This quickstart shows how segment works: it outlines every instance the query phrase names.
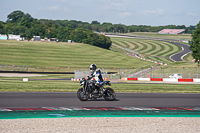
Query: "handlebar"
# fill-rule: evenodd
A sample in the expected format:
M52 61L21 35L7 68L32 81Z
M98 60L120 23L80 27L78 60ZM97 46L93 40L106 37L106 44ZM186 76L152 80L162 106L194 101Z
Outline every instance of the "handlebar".
M87 77L89 78L86 80L90 80L94 77L96 76L92 75Z

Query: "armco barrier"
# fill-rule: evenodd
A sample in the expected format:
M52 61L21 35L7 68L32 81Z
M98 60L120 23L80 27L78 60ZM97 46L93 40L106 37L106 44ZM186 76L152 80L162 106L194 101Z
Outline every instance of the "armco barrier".
M163 81L163 78L150 78L150 81Z
M200 82L200 79L193 79L193 82Z
M129 81L154 81L169 82L200 82L200 79L178 79L164 78L123 78L120 80ZM76 79L72 78L71 81L79 81L82 79ZM104 80L108 80L108 78L104 78ZM93 80L95 80L94 78Z
M193 79L178 79L178 82L193 82Z
M200 82L200 79L178 79L164 78L122 78L122 80L127 81L163 81L166 82L164 81L169 82Z
M138 78L127 78L127 80L136 80L137 82Z

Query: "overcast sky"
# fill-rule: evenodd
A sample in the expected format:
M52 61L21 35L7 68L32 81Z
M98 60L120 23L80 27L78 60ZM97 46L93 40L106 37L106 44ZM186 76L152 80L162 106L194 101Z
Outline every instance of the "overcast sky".
M192 25L196 25L200 20L200 0L0 0L0 21L7 21L7 15L16 10L20 10L25 13L29 13L33 17L39 19L65 20L74 20L86 22L90 23L95 20L100 22L101 24L104 22L110 22L114 24L119 24L119 23L127 25L149 25L153 26L168 25L172 24L175 25L185 25L187 26Z

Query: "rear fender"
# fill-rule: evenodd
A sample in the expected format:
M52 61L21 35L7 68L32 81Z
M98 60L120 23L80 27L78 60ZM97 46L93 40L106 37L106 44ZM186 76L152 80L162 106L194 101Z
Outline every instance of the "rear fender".
M107 85L111 86L111 85L110 81L105 81L105 85Z

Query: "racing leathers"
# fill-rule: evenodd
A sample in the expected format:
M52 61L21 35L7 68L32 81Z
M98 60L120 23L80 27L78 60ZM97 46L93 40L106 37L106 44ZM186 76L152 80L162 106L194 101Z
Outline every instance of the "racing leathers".
M97 84L96 84L99 88L99 84L100 86L102 82L103 84L103 79L100 69L95 70L94 72L92 72L91 76L94 77Z

